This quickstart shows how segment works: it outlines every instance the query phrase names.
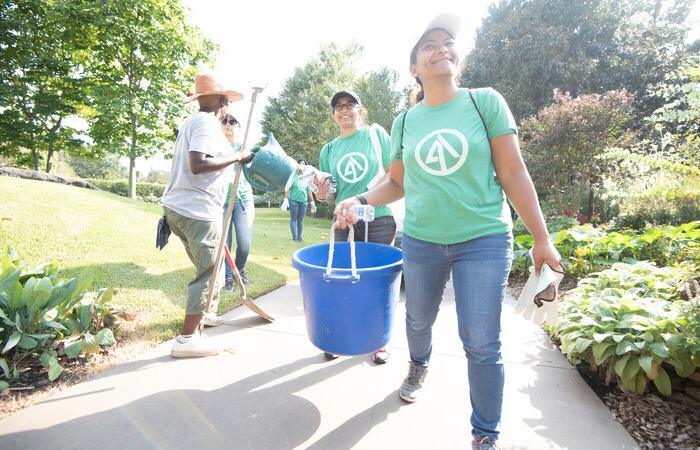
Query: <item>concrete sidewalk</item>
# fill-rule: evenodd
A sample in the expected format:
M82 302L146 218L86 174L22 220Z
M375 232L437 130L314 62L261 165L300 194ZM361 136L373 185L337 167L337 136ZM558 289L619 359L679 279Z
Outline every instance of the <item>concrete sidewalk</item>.
M433 356L423 395L417 404L407 404L399 399L397 390L407 371L408 354L405 335L403 302L398 306L393 337L388 348L392 354L389 364L375 366L368 355L326 361L306 336L299 283L281 288L255 301L278 320L271 325L241 307L225 315L231 324L207 330L208 335L232 348L231 352L203 359L175 360L169 356L171 342L162 344L133 361L121 365L0 421L0 448L5 449L197 449L462 449L469 448L469 405L465 358L457 333L453 294L449 288L435 327ZM503 336L506 383L501 444L502 448L533 449L636 449L635 443L540 329L513 313L513 299L508 299L503 312Z

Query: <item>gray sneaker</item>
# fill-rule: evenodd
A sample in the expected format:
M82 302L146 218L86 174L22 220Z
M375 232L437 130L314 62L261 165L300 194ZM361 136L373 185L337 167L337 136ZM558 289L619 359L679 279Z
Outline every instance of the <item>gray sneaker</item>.
M497 445L495 440L489 437L475 437L471 444L473 450L498 450L499 448Z
M404 380L399 390L399 394L400 398L407 402L412 403L418 399L425 378L427 374L427 367L417 365L411 362L409 366L409 372L407 376Z

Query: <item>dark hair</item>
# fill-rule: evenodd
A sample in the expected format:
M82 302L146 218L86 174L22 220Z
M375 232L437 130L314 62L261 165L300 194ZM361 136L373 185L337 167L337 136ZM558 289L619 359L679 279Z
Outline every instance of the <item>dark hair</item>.
M421 80L417 76L415 79L417 84L409 95L409 104L412 106L424 99L424 92ZM411 65L416 64L417 60L418 47L423 38L431 30L426 31L421 37L412 49L409 57ZM463 61L461 61L455 75L455 80L459 86L461 71L462 73ZM448 31L441 28L439 28L447 33L450 37L454 38Z
M297 163L302 163L303 161L303 163L308 165L308 162L303 158L298 158L297 161Z

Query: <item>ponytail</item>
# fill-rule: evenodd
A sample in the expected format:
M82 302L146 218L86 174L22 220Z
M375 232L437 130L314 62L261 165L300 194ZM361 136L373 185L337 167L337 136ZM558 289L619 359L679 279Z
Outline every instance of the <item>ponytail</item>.
M409 100L409 105L413 106L418 103L424 99L424 92L422 83L420 79L416 77L415 79L417 83L410 95Z

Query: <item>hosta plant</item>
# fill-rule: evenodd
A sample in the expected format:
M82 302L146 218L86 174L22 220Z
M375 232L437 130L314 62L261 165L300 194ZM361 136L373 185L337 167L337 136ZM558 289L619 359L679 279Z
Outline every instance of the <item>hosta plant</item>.
M646 262L633 264L618 263L592 277L581 280L578 286L562 301L556 333L561 343L561 350L572 363L588 362L593 370L604 375L606 383L615 380L621 383L627 391L642 394L650 380L663 395L671 395L671 382L666 368L672 367L679 377L689 377L700 365L700 341L698 336L700 311L697 298L683 298L687 286L700 276L700 272L695 264L685 262L664 269Z
M42 265L28 269L24 267L13 250L6 246L0 256L0 388L7 388L10 382L18 377L20 369L38 359L48 370L49 380L55 380L63 370L59 362L59 354L72 358L84 352L98 352L101 346L113 345L114 341L113 332L108 328L102 328L102 318L108 311L106 304L111 299L112 289L103 289L95 293L87 291L95 272L90 268L76 278L66 279L59 277L57 263Z

